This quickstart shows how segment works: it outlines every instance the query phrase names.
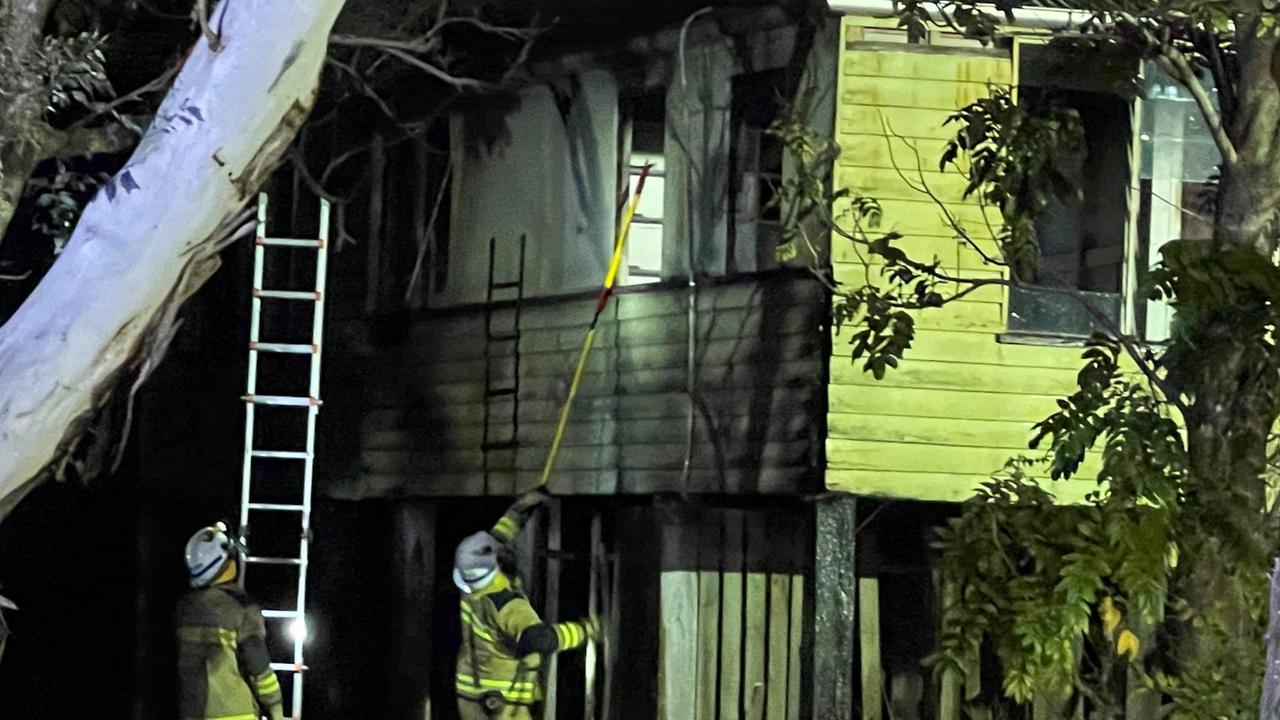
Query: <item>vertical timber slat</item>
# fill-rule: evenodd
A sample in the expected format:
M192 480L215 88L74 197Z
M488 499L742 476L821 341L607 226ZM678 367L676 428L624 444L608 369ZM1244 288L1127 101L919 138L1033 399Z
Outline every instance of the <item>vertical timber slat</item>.
M788 573L774 571L769 574L768 660L767 679L767 720L786 720L788 679L787 675L790 646L789 628L791 611L791 577Z
M801 660L804 617L804 595L805 577L798 573L790 576L790 607L787 690L787 720L801 720Z
M599 605L599 583L607 581L599 576L597 568L603 554L602 535L602 519L599 511L591 514L588 602L589 617L598 617L602 609ZM584 650L585 659L584 666L585 675L584 680L585 687L584 720L597 720L597 699L598 663L597 642L589 641Z
M880 622L879 583L878 578L859 578L858 585L858 598L860 619L860 643L862 678L862 720L881 720L883 713L883 699L884 677L882 665L880 642Z
M697 573L688 569L691 565L690 560L696 559L697 536L688 525L678 522L665 526L663 534L663 567L660 579L660 606L661 620L659 630L660 686L659 717L663 720L694 720L697 697Z
M720 596L720 567L722 554L721 531L723 517L722 513L707 513L699 529L699 559L697 567L698 583L698 611L697 720L716 720L718 693L717 675L718 667Z
M745 636L743 663L743 684L742 689L745 720L764 720L768 692L766 659L768 655L768 599L769 593L768 574L755 569L761 565L769 542L762 517L749 514L747 524L747 552Z
M739 510L725 511L723 571L721 577L721 630L719 659L720 665L719 700L720 712L719 720L740 720L742 677L742 633L744 578L744 513Z
M963 679L961 674L954 667L948 667L942 672L939 702L939 720L961 720L961 690ZM939 627L939 638L948 630L945 624L947 610L955 600L956 593L954 584L949 583L943 584L940 579L939 574L935 572L935 587L941 586L939 596L942 602Z

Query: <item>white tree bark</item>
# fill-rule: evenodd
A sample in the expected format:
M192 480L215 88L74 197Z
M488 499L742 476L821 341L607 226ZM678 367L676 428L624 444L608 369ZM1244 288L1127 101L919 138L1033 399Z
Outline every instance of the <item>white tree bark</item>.
M169 331L173 309L203 281L216 263L216 246L228 233L227 222L236 217L289 144L313 103L332 25L344 0L224 0L213 13L210 26L221 33L221 48L215 53L202 38L193 50L129 164L88 205L65 251L16 314L0 330L0 519L32 487L77 434L100 401L126 371L138 369L138 358Z
M1270 606L1269 610L1268 627L1265 638L1266 648L1266 666L1259 714L1260 720L1280 720L1280 557L1274 563L1271 579Z

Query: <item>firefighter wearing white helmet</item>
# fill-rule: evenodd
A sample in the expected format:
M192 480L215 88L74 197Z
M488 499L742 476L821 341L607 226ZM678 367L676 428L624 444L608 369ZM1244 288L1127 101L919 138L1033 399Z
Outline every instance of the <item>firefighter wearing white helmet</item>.
M453 578L460 591L463 644L457 662L456 689L461 720L530 720L537 716L543 693L538 677L543 655L578 648L598 635L598 623L593 619L552 624L544 623L523 594L510 545L526 520L546 497L541 490L520 497L489 532L478 532L462 540L455 554Z
M262 612L236 584L240 562L239 546L228 534L225 525L220 523L197 531L187 542L185 556L189 583L193 590L180 600L177 612L177 632L179 644L179 717L183 720L206 720L233 718L257 718L264 715L274 720L282 720L282 693L277 677L270 667Z

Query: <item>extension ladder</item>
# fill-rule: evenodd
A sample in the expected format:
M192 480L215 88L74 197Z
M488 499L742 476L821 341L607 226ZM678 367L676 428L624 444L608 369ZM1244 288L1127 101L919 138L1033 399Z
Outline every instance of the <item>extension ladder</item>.
M319 408L320 368L330 207L327 201L321 201L318 238L298 239L268 237L266 232L267 196L261 193L258 199L247 380L245 400L245 439L240 511L240 539L245 551L242 584L251 567L269 565L296 569L296 578L291 601L263 609L270 639L274 631L287 630L292 640L292 658L284 663L272 657L271 669L290 676L291 716L296 720L301 717L306 629L306 595L316 423ZM309 387L307 397L257 394L260 355L265 354L309 355ZM263 300L312 303L311 343L261 342ZM263 288L266 251L275 248L313 250L315 274L314 290L284 290ZM260 448L255 437L255 419L259 406L275 406L306 413L305 447L301 449ZM249 530L255 518L282 514L298 516L297 554L254 555ZM287 501L262 502L257 490L269 481L256 475L254 460L302 464L301 495L289 497ZM287 546L292 547L292 538L285 538Z
M484 352L485 376L484 425L481 444L483 480L486 494L490 492L489 480L492 469L490 465L490 452L504 452L515 453L518 447L520 352L521 313L524 296L524 287L526 236L522 234L519 239L516 275L514 280L498 281L496 268L497 250L497 237L491 237L489 250L488 279L485 310L485 347ZM495 432L492 426L494 420L501 420L494 408L495 400L510 398L506 424L511 430L504 436ZM495 327L495 315L498 309L509 305L513 308L510 329ZM512 373L509 381L501 381L494 375L508 357L511 361ZM516 464L513 456L510 463L504 466L515 473ZM502 346L509 346L510 352L505 352ZM499 293L505 293L508 297L499 297Z

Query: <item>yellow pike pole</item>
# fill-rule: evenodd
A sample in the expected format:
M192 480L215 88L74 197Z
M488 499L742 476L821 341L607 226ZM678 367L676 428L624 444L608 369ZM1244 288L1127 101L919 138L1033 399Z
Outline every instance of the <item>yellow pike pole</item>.
M546 459L539 482L539 487L545 486L552 472L555 458L561 445L574 400L576 396L595 337L598 325L598 321L612 294L622 260L624 247L650 167L646 165L640 176L635 193L631 199L623 216L615 242L610 265L601 290L593 318L585 338L572 379L566 401L562 407L550 450Z

